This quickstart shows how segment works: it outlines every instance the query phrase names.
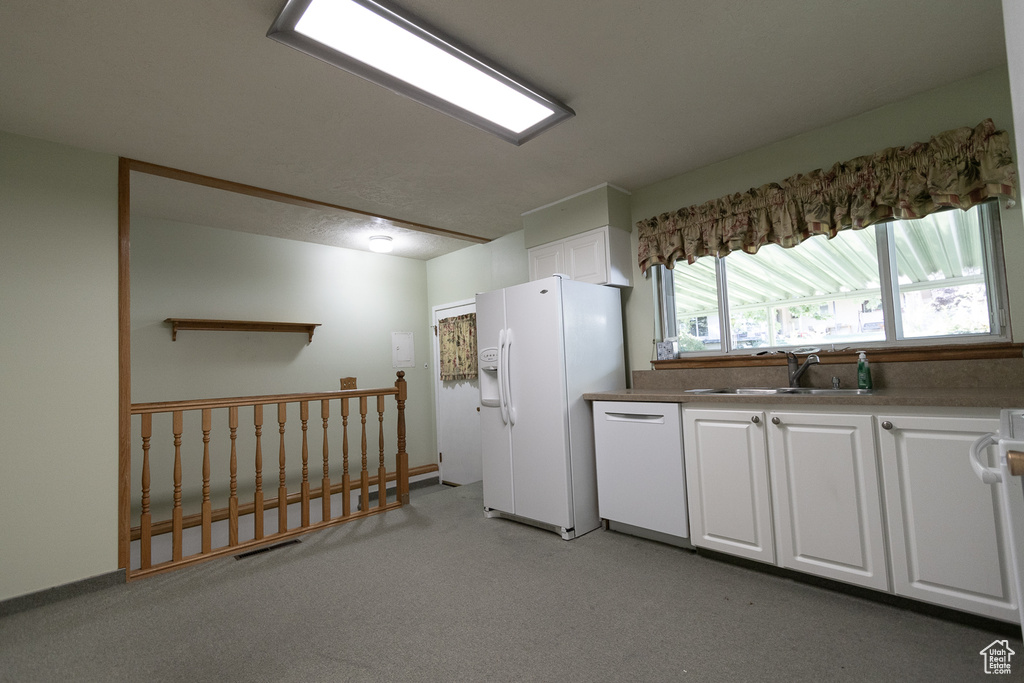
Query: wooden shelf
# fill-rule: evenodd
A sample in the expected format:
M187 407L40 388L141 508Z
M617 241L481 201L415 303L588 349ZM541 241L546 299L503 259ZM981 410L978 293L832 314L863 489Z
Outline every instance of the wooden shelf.
M164 322L172 324L172 341L176 341L177 331L182 330L227 331L294 332L300 332L308 334L308 339L310 343L316 327L321 325L317 323L303 323L227 320L167 318Z

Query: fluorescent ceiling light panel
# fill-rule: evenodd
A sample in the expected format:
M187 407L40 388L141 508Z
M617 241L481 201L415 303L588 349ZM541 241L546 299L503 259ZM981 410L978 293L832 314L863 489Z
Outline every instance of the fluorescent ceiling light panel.
M574 114L572 110L517 79L408 14L376 0L289 0L268 33L270 37L517 144L521 143Z

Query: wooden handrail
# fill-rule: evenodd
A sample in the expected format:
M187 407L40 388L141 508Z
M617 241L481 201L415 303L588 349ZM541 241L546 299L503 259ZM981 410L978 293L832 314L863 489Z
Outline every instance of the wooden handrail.
M394 387L334 391L139 403L130 405L130 414L140 416L142 447L141 508L138 527L124 530L130 541L139 540L139 567L126 567L128 579L183 566L296 535L398 507L408 502L409 474L404 415L407 387L403 371L398 372ZM174 451L171 519L158 522L152 521L151 452L153 437L153 414L170 414ZM183 515L182 438L186 411L199 412L202 437L201 483L201 511L195 515ZM211 452L212 412L217 409L227 409L230 445L229 476L229 505L214 511L211 500ZM238 407L252 406L253 468L252 502L238 502ZM310 490L308 432L309 402L320 401L323 430L323 478L319 489ZM266 501L263 483L264 406L276 406L276 410L266 417L271 426L277 421L278 441L277 496L271 490ZM294 462L295 453L288 459L286 441L288 403L299 403L297 414L301 423L301 487L289 492L287 462ZM332 400L341 403L343 474L340 484L330 484L330 454L327 439ZM358 404L361 466L357 488L353 491L348 471L349 403ZM395 470L388 473L385 464L385 398L394 395L397 407ZM376 397L378 452L376 474L370 477L367 448L367 415L371 409L370 396ZM171 560L159 564L152 564L152 537L169 533L171 537ZM201 551L188 557L183 554L183 530L201 526ZM226 546L213 547L213 522L228 519L228 541ZM253 538L243 541L238 538L239 515L253 514ZM265 534L263 519L265 511L277 508L277 530ZM310 502L317 497L322 499L322 521L310 523ZM340 517L331 515L330 495L339 492L344 498ZM287 506L299 502L301 521L289 527ZM353 513L348 498L358 490L361 508ZM389 504L386 482L396 480L395 500ZM369 498L371 483L377 486L378 503L371 509Z
M263 405L343 398L398 395L399 390L396 386L386 388L345 390L310 393L300 393L221 398L199 399L131 404L131 415L168 412L175 410L191 410L207 408L214 409L218 408Z

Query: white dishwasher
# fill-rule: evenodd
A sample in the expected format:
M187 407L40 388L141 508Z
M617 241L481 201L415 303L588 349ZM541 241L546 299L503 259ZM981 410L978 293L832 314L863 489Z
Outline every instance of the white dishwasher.
M681 408L678 403L658 403L595 401L593 406L599 513L603 519L684 539L689 537L682 443Z

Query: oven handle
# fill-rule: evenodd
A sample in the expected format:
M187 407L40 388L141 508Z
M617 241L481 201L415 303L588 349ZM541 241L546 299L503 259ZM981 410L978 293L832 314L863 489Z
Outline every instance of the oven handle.
M986 466L982 461L981 451L991 445L997 444L999 440L997 435L990 433L980 437L971 445L969 454L971 467L982 482L986 484L996 484L1002 482L1002 475L999 469Z

